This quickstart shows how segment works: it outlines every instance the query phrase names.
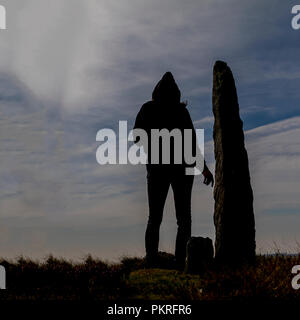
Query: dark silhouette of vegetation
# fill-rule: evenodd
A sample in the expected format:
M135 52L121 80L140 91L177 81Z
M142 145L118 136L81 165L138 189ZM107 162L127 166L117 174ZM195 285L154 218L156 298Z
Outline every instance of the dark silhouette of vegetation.
M1 290L0 300L30 300L47 301L51 300L86 301L112 300L119 299L125 300L136 299L183 300L209 301L238 299L243 300L249 300L258 299L295 301L300 299L300 290L294 290L291 285L292 276L291 271L293 266L300 263L300 255L283 255L257 256L255 265L243 265L238 268L213 266L206 273L199 275L191 275L174 269L174 256L166 253L159 253L158 268L151 269L145 268L145 259L125 257L118 263L108 263L88 256L81 262L68 261L50 256L43 262L35 261L21 257L15 261L11 261L0 259L0 264L6 268L7 278L7 290Z

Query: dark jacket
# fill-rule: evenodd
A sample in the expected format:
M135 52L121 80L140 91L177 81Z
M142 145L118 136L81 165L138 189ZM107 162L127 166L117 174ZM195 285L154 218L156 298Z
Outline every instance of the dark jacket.
M192 129L193 135L193 156L196 152L196 135L193 123L185 104L180 102L181 94L179 89L171 73L167 72L157 84L152 94L152 100L145 103L141 108L136 118L134 129L144 129L148 135L148 162L150 162L151 156L151 129L167 129L170 131L174 129L180 129L183 138L183 129ZM194 167L196 164L187 164L184 160L184 142L182 146L182 154L183 164L174 164L174 160L172 156L174 152L174 149L171 138L171 150L170 148L171 161L170 165L161 164L161 158L159 164L147 164L147 168L148 170L155 166L187 167ZM134 140L137 144L138 139ZM160 150L160 156L161 154L161 148Z

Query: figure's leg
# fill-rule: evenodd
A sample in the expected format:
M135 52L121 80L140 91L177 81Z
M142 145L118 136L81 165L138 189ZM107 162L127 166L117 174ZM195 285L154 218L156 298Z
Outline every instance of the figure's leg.
M154 261L157 257L159 241L159 231L162 220L164 207L165 202L170 184L168 176L163 176L165 175L156 173L148 172L147 177L148 200L149 206L149 214L147 227L145 237L146 256L148 261Z
M187 242L191 236L191 201L192 189L194 178L195 177L191 175L179 174L173 178L171 183L174 195L175 206L177 222L178 227L177 232L175 252L176 263L180 269L184 269L183 268L185 264L186 252L186 246Z

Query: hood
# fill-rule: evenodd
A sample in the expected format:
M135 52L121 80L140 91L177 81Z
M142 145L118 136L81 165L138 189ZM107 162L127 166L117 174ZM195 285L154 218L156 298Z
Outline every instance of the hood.
M171 72L166 72L163 76L161 80L156 85L152 94L152 100L157 102L161 102L169 104L172 103L180 103L181 94L179 89L177 85Z

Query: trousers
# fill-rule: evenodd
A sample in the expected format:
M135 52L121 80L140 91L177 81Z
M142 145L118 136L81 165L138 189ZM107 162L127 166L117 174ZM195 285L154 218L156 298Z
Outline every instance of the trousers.
M157 256L159 243L159 231L163 216L164 207L170 185L172 187L174 198L177 223L177 232L175 250L175 257L177 262L182 264L185 262L186 254L186 245L191 235L191 198L194 176L185 174L185 168L167 169L157 167L159 168L148 170L147 175L147 186L149 210L148 220L145 237L146 256L149 258Z

